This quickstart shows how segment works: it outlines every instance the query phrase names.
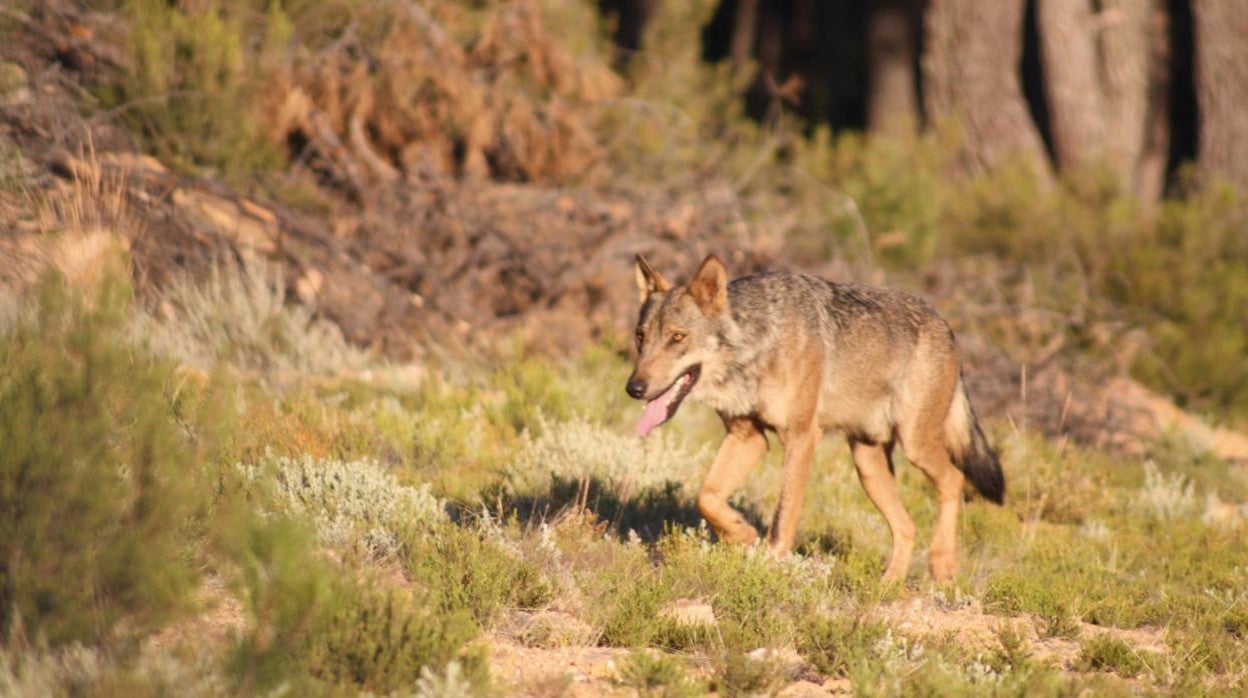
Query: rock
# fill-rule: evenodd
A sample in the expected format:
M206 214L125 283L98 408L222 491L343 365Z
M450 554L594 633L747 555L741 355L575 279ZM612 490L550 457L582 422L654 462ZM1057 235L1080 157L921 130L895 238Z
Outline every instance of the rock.
M807 662L792 648L758 648L745 654L750 660L774 666L784 676L789 679L801 679L808 680L817 677L813 671L809 671Z
M260 216L252 213L258 206L252 204L247 207L241 206L233 200L201 190L181 188L174 191L172 197L174 204L183 210L186 215L199 223L213 229L224 237L236 243L244 254L250 250L267 256L276 252L276 239L278 235L278 228L272 215Z
M16 104L26 101L30 98L29 81L26 70L16 63L4 61L0 63L0 103Z
M523 623L517 634L520 641L527 647L547 648L582 647L592 644L596 635L592 627L568 613L553 611L540 611L529 616Z
M157 159L149 155L127 152L107 152L98 154L98 159L101 164L107 167L116 169L126 173L164 174L168 172L167 168Z
M828 694L822 685L810 681L802 680L790 684L778 691L775 695L781 698L800 698L810 696L823 696Z

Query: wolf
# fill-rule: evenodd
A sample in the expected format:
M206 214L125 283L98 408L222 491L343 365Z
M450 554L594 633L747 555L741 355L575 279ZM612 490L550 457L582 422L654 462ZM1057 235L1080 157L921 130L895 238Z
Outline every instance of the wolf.
M778 557L791 551L816 444L825 430L840 431L847 438L862 487L886 520L892 535L892 552L883 578L903 581L909 568L917 531L898 494L891 455L895 444L936 486L938 514L928 556L931 575L938 581L951 580L957 569L957 520L966 479L990 502L1003 503L1006 483L999 459L981 429L966 393L955 339L949 325L922 299L901 291L834 282L798 273L767 272L729 280L725 264L713 254L702 262L687 285L673 285L638 254L635 268L641 306L635 330L636 364L625 386L628 396L646 402L636 431L643 437L674 416L686 398L714 409L727 429L696 500L699 511L723 541L753 544L760 535L727 501L768 450L768 431L777 437L783 449L781 494L770 530L770 549Z

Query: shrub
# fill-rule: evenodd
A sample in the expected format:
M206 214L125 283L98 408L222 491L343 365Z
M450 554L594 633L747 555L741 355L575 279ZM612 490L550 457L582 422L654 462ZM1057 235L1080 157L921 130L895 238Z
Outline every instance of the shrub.
M619 670L619 679L622 684L636 690L643 696L653 696L667 698L675 698L683 696L702 696L707 690L691 677L678 659L670 655L646 650L633 650L623 662Z
M128 28L126 46L128 57L126 72L97 87L104 104L117 109L150 151L165 162L183 169L214 168L233 178L281 164L281 157L263 138L259 93L269 82L255 77L269 73L255 47L276 49L285 45L282 34L286 26L278 4L272 4L268 15L260 3L211 1L201 3L171 4L157 0L124 0Z
M466 612L480 624L488 625L506 608L538 609L553 597L553 587L536 565L521 559L489 535L488 525L480 527L463 527L447 524L433 529L408 528L402 540L402 557L408 577L426 592L431 600L447 613Z
M164 389L171 378L170 369L136 353L124 336L128 290L108 280L90 303L71 295L59 281L49 277L40 285L35 310L0 336L0 355L5 357L0 376L0 515L0 637L10 631L19 618L29 630L44 636L52 645L97 639L109 633L123 616L129 629L143 631L182 603L193 579L194 540L187 540L187 526L195 504L193 494L202 475L200 454L182 431Z
M1081 646L1080 654L1074 666L1081 671L1112 671L1126 678L1134 677L1149 668L1149 663L1146 659L1146 654L1135 651L1121 639L1104 634L1098 634L1084 641Z
M704 448L694 452L689 451L668 433L661 432L643 440L597 426L582 418L560 423L553 423L539 416L539 435L523 433L521 448L508 467L508 479L513 490L523 492L543 491L553 478L566 481L592 477L612 489L618 498L624 499L639 491L653 489L661 490L670 482L684 484L698 481L705 465L710 459Z
M299 458L277 458L265 464L272 469L277 507L288 514L306 517L312 521L323 544L341 547L359 545L367 556L377 560L393 558L400 551L400 533L412 527L431 526L446 520L442 502L430 494L428 486L410 487L402 485L395 476L373 461L363 460L346 462L334 459L315 459L306 456ZM253 477L264 471L263 466Z
M183 658L164 651L148 652L136 657L122 657L117 654L76 644L71 644L55 650L25 648L25 651L0 648L0 695L18 698L33 697L95 696L101 698L127 698L133 696L182 696L205 697L227 695L229 686L213 656L205 654Z
M136 334L154 353L203 370L210 370L219 362L225 361L248 370L332 374L345 370L362 368L367 362L364 352L347 344L337 327L317 317L305 306L286 303L286 288L279 269L255 261L242 267L222 261L211 268L206 279L199 283L186 276L175 277L156 300L157 315L137 314L135 321Z
M875 646L884 638L887 628L882 623L861 617L819 615L802 624L799 635L798 650L821 672L838 676L847 676L853 667L871 657Z
M455 660L478 682L484 681L483 656L465 646L479 631L467 613L450 611L357 577L309 553L311 540L304 530L288 520L245 520L224 540L227 554L240 568L239 592L255 623L234 647L232 666L243 688L264 691L285 683L299 685L305 693L317 685L344 686L384 693L417 682L425 668L440 669Z

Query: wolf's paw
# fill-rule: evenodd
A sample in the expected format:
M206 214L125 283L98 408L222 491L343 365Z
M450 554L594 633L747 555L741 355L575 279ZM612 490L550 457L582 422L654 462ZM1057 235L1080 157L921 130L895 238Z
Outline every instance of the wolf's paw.
M938 582L946 582L952 580L956 574L957 570L957 561L956 550L929 550L929 566L933 579Z

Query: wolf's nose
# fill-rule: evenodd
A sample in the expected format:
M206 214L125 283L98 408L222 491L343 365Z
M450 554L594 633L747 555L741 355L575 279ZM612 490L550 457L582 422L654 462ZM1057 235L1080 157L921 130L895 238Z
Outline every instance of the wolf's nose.
M646 382L639 378L634 377L629 380L626 386L626 391L629 396L636 399L640 399L646 392Z

